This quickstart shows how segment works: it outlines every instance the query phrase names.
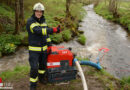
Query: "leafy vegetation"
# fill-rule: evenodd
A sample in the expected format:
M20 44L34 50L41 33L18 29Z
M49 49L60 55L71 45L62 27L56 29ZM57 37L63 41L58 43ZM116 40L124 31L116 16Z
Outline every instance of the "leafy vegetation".
M21 30L19 35L13 35L13 34L15 30L15 10L14 6L13 6L15 2L13 1L10 2L13 4L9 5L5 3L0 3L0 19L1 23L0 27L2 34L0 36L0 42L1 40L0 47L1 47L0 51L0 55L1 57L2 53L10 53L15 52L16 47L21 44L25 45L29 44L28 43L27 39L28 37L26 29L26 26L24 26ZM45 8L45 14L46 21L49 27L56 27L60 24L63 24L59 21L55 20L55 18L59 18L64 19L66 18L66 11L65 13L66 7L66 0L24 0L24 8L25 24L27 20L33 13L32 9L34 4L38 2L40 2L44 4ZM70 9L72 17L75 19L71 20L71 19L64 20L68 22L64 22L63 25L62 30L65 30L62 33L50 35L52 40L52 42L56 43L60 43L64 41L68 41L72 39L73 32L72 27L75 31L75 29L77 29L79 21L81 21L81 20L85 14L84 13L84 9L82 8L83 4L81 2L75 1L77 2L72 2L71 6L70 4ZM66 25L64 24L69 24L71 27L69 27ZM0 2L4 2L3 0ZM11 41L8 41L9 40ZM16 44L17 43L19 44Z
M87 80L88 87L91 87L91 83L93 83L93 87L94 86L96 85L95 89L98 87L96 86L100 84L100 87L102 87L102 89L107 90L129 90L130 88L130 77L121 79L121 80L114 78L115 77L111 75L103 69L100 71L94 68L94 67L83 65L83 66L81 67L85 69L84 73ZM28 79L29 77L29 66L18 66L18 65L13 69L15 70L11 70L5 71L1 73L0 72L0 77L1 77L3 81L12 81L17 83L20 82L18 81L22 79L23 81L23 83L19 83L19 84L23 85L22 84L26 85L24 84L25 79ZM76 80L72 80L67 88L69 88L66 90L75 90L75 88L82 88L81 79L77 78ZM52 87L53 86L53 88L55 89L53 90L58 90L56 89L61 87L57 85L54 86L53 85L49 84L46 84L48 85L44 85L44 87L43 87L42 86L38 88L44 88L47 87L47 90L48 90L48 87ZM62 85L62 89L64 90L64 88L65 87L66 89L65 85L64 87ZM74 86L78 84L78 87ZM94 79L94 83L93 81ZM92 82L91 81L92 79Z
M28 73L29 71L29 66L21 66L17 65L14 69L15 70L10 70L0 73L0 77L1 77L3 81L8 80L14 80L14 78L11 77L15 77L15 79L17 79L25 77Z
M72 34L70 30L66 30L62 32L62 34L64 41L68 41L72 38Z
M130 76L126 77L123 77L121 81L122 87L123 87L122 90L126 90L128 87L130 90Z
M56 34L50 35L51 40L55 43L58 44L62 42L63 42L62 34L60 33L58 34Z
M82 44L83 45L85 45L86 41L86 37L82 34L83 35L79 35L78 40L78 42Z
M124 27L128 29L129 33L130 31L130 11L129 13L130 8L129 5L130 7L130 2L126 1L128 2L124 1L120 1L120 5L118 7L117 12L119 15L119 17L117 17L113 16L112 12L109 11L108 7L109 3L104 1L103 1L99 3L98 6L95 7L95 9L96 13L104 17L105 18L114 22L116 22L123 25Z
M18 35L6 34L1 34L0 37L0 43L1 41L0 46L0 52L3 53L7 54L10 53L15 52L16 45L20 45L21 43L21 41L19 40L21 40L19 36Z
M14 10L10 7L4 4L1 4L0 2L0 15L5 16L6 16L14 21Z

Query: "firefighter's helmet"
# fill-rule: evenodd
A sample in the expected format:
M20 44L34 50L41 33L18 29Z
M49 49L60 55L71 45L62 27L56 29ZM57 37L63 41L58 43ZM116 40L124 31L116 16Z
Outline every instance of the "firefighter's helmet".
M40 3L36 3L33 8L33 10L44 11L45 10L44 5Z

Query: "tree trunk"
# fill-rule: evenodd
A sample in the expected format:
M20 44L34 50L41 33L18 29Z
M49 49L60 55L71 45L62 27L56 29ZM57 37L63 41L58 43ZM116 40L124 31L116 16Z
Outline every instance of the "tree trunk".
M105 4L107 7L107 0L105 0Z
M14 34L19 34L19 0L15 0L15 30Z
M70 9L70 4L71 0L66 0L66 18L71 16Z
M118 15L117 10L118 4L118 0L110 0L109 3L109 11L113 13L113 15L117 17Z
M24 9L23 0L20 0L19 2L20 8L20 12L19 16L20 22L20 26L23 27L24 25Z
M99 4L100 0L94 0L94 5L95 7ZM91 2L90 1L90 3L91 3Z

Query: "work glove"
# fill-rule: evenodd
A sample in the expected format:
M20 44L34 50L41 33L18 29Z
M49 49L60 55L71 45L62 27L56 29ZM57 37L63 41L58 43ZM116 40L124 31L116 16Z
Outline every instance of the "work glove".
M56 33L60 33L61 31L60 25L56 26L58 27L53 27L53 32Z

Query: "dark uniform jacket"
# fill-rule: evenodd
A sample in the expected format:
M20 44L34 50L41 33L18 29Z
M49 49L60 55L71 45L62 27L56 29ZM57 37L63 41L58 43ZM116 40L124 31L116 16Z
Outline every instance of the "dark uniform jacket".
M36 18L34 14L31 16L32 17L28 19L27 23L26 28L28 32L28 36L29 46L29 51L46 51L47 47L51 45L51 39L49 38L49 34L52 34L53 33L53 29L48 27L45 21L45 19L43 15L40 19Z

